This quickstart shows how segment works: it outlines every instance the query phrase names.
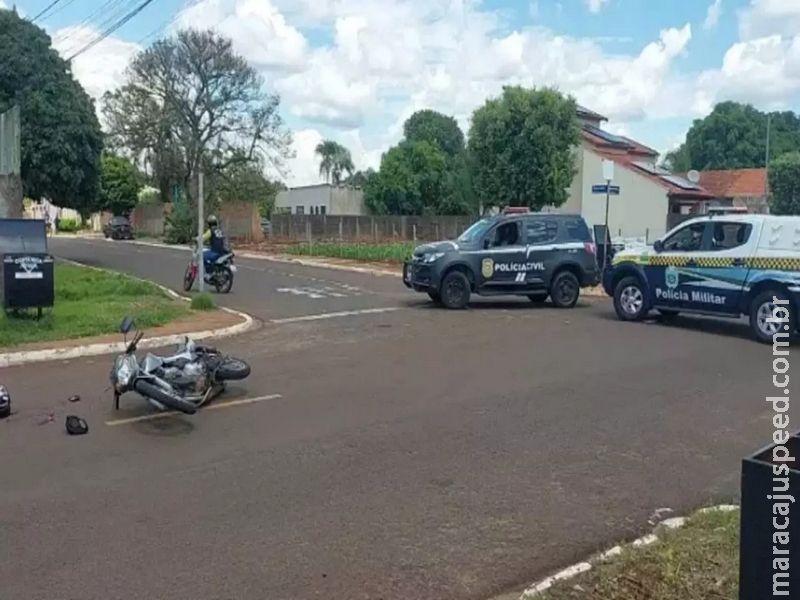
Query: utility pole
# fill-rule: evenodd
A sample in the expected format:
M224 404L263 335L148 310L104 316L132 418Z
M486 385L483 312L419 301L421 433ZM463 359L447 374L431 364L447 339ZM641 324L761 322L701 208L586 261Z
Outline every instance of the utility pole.
M198 173L198 232L197 247L198 255L197 259L198 263L198 288L200 293L204 292L204 282L205 270L203 256L204 252L203 245L204 221L204 182L202 169Z
M767 125L765 159L765 195L768 199L769 193L769 189L768 176L769 172L770 152L770 143L771 121L771 113L767 113Z

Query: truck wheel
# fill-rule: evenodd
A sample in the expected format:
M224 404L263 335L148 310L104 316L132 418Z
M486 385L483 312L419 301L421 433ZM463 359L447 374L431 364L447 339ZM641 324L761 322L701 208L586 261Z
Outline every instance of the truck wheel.
M441 299L442 303L446 308L453 309L464 309L467 305L470 298L471 292L469 280L463 272L455 270L448 273L441 282Z
M644 319L648 312L645 289L638 278L631 276L622 279L617 285L614 291L614 305L615 311L619 319L625 321L640 321Z
M560 271L552 281L550 289L550 296L554 305L558 308L573 308L579 299L580 291L580 284L576 276L569 271Z
M751 329L756 339L760 342L769 344L773 343L773 338L776 333L789 334L787 340L795 337L794 333L797 328L797 317L795 308L790 304L776 303L775 299L787 302L788 296L780 289L771 289L760 294L750 303L749 316ZM789 311L787 323L773 322L766 320L773 317L777 308L786 307ZM778 315L783 316L784 311L778 311Z
M442 303L442 299L440 293L435 291L429 291L428 294L429 298L436 304L440 304Z

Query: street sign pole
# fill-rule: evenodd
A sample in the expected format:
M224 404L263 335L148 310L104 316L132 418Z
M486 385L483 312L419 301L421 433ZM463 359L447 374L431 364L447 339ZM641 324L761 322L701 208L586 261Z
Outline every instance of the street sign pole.
M204 211L204 197L203 172L199 170L198 175L198 234L197 247L198 255L197 259L198 263L198 288L200 293L204 293L204 277L205 273L203 255Z
M610 160L603 160L602 165L603 176L606 181L606 202L605 207L604 234L605 238L603 241L604 248L603 259L603 263L601 271L604 275L608 262L610 246L609 219L609 212L611 189L611 183L614 177L614 162Z

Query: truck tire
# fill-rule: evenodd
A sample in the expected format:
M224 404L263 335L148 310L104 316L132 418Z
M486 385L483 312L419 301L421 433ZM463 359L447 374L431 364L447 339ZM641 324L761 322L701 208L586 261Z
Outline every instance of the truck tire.
M439 292L435 291L430 291L427 293L432 302L433 302L440 305L442 302L441 296Z
M554 305L558 308L573 308L576 304L580 295L580 284L577 277L571 272L566 270L557 273L550 286L550 297Z
M773 338L776 333L788 334L786 341L796 338L797 320L796 309L789 300L788 296L782 289L777 288L767 290L758 295L750 304L749 311L750 328L756 340L762 343L773 344ZM773 316L775 309L784 305L788 310L788 322L784 324L780 323L770 323L766 319ZM788 304L776 304L774 299L788 301Z
M619 319L625 321L641 321L646 317L649 310L647 305L645 288L639 279L633 276L629 276L622 279L615 288L613 298L615 311Z
M168 408L188 415L194 415L197 410L196 406L176 394L168 392L160 387L143 380L140 380L135 383L134 388L136 392L145 397L153 399Z
M535 304L544 304L549 296L549 292L543 292L535 294L528 294L527 296L530 301Z
M442 304L449 309L460 310L466 308L470 300L471 290L470 282L465 274L458 270L453 270L446 274L441 283L440 291Z

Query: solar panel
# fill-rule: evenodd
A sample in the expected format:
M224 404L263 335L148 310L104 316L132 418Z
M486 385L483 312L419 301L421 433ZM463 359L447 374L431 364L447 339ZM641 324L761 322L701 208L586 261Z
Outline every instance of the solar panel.
M684 179L680 177L674 175L662 176L663 179L683 189L690 190L701 189L699 186Z
M671 172L655 165L654 164L641 161L635 161L631 163L641 169L649 173L654 175L667 176L671 175Z
M618 136L611 134L591 125L585 125L584 128L592 134L613 144L627 144L624 139Z

